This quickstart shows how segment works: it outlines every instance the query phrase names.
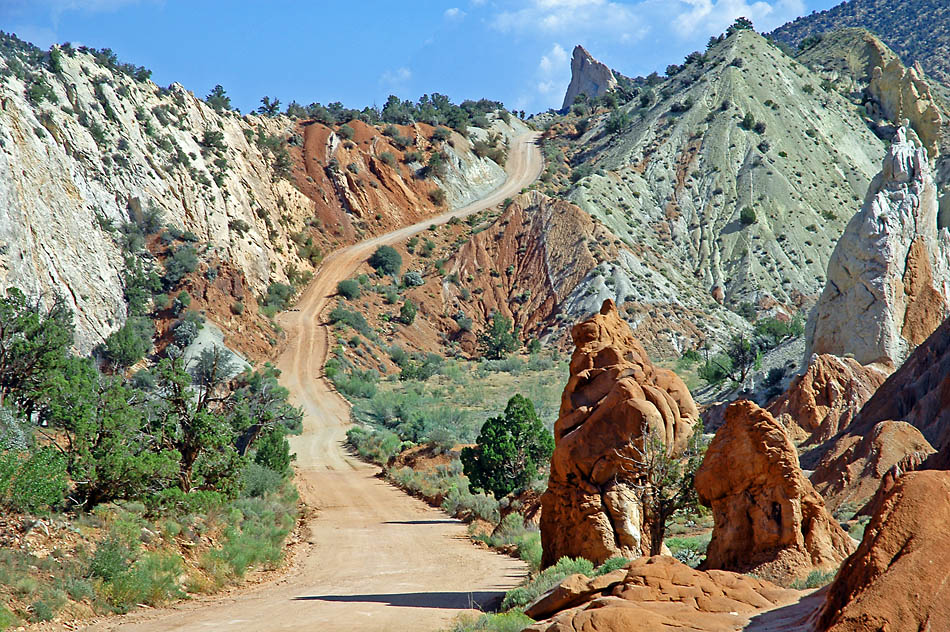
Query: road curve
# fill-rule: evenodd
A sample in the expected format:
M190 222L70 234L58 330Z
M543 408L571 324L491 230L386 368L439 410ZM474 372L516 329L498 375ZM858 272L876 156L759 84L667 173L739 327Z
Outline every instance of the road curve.
M396 242L455 217L463 217L500 203L538 178L543 164L534 133L515 138L509 153L507 182L483 199L468 206L335 252L326 259L297 304L299 310L282 314L281 321L289 340L278 362L284 384L305 413L303 434L291 439L297 458L297 483L303 499L313 511L308 521L307 543L290 570L281 579L221 597L194 600L163 610L142 612L96 625L96 629L142 632L201 631L258 632L296 630L388 632L438 630L460 612L490 600L517 583L524 573L523 563L470 545L464 525L376 478L378 469L348 455L343 448L350 407L323 379L329 332L321 317L340 280L347 278L379 245Z

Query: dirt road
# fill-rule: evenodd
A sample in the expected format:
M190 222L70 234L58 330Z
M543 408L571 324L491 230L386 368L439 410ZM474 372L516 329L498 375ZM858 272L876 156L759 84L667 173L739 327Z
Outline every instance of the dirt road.
M280 580L219 598L187 602L170 609L136 613L95 628L141 632L206 631L262 632L288 630L391 632L437 630L470 605L488 602L520 581L525 567L516 560L474 547L467 539L465 526L374 477L378 469L347 455L342 446L349 417L348 405L321 376L327 353L328 330L319 319L340 280L352 276L354 269L382 244L395 242L456 216L464 216L502 202L538 177L542 161L531 134L517 139L511 147L507 182L483 200L464 208L344 249L327 258L297 305L300 310L283 314L281 321L290 339L279 361L283 381L305 413L303 433L291 441L297 455L298 483L304 501L317 512L309 522L308 545L299 553L294 567Z

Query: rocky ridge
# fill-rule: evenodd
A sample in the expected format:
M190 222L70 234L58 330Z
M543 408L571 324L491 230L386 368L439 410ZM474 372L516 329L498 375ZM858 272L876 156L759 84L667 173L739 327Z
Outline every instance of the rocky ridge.
M197 236L202 259L222 261L233 268L254 295L261 295L272 282L286 283L312 269L324 252L361 236L393 228L438 210L428 194L437 187L444 189L448 205L463 203L504 181L504 170L488 158L474 155L469 140L458 137L436 149L448 156L445 175L421 184L412 175L421 165L391 166L380 159L390 142L380 131L367 131L357 145L324 126L326 144L318 159L301 147L309 130L290 118L239 114L228 110L216 111L177 83L163 89L145 78L132 76L86 50L59 51L55 66L35 59L46 55L5 35L0 82L0 265L0 283L18 286L33 296L64 295L76 315L76 347L84 353L121 325L126 315L121 277L126 264L114 229L141 217L143 210L159 209L166 224ZM386 212L377 218L368 211L381 206ZM427 139L420 150L430 151ZM512 129L498 121L496 128Z
M752 303L759 313L789 315L811 306L824 286L827 261L846 221L840 210L862 200L884 153L884 143L865 125L857 105L840 95L820 90L821 77L776 49L753 31L738 31L723 40L667 77L640 84L633 99L613 112L594 112L587 118L569 116L552 124L545 136L546 142L564 154L573 182L555 173L546 186L565 191L568 198L599 221L628 248L615 259L604 261L576 298L591 312L598 306L585 303L586 288L604 286L595 300L626 301L633 310L628 317L633 324L665 319L657 334L668 355L697 347L689 332L696 327L714 339L728 339L727 333L750 327L735 311L744 300ZM607 129L608 120L620 116L619 129Z
M857 551L844 563L829 591L816 629L826 632L855 632L873 629L884 629L895 632L947 629L950 623L950 538L945 527L950 519L950 471L909 473L899 479L865 529L865 536Z
M590 98L600 97L617 86L617 80L610 68L592 57L585 48L577 44L573 51L571 65L572 77L563 101L562 109L570 108L577 96L583 94Z
M848 426L861 408L886 379L890 372L890 368L877 365L862 365L852 358L824 354L812 356L804 373L795 376L784 393L769 403L767 410L784 426L792 439L809 445L826 441Z
M673 454L682 451L699 416L689 391L673 372L655 367L610 300L605 302L599 314L575 326L571 333L576 347L570 366L571 376L563 394L559 417L554 428L555 444L548 487L542 496L541 532L544 568L564 556L584 557L598 564L614 556L634 558L649 553L650 542L648 520L637 494L636 459L644 452L648 436L658 436Z

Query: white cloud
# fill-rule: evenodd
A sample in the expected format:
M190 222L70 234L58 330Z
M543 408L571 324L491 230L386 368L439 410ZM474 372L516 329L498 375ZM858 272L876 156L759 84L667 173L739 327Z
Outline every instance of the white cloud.
M545 75L549 75L562 72L567 66L569 58L568 54L563 47L555 43L549 52L542 56L539 65L539 71Z
M464 11L457 7L447 9L444 13L444 18L451 20L460 20L466 15Z
M770 30L805 13L805 7L802 0L778 0L772 3L761 0L750 3L745 0L678 0L681 8L673 22L673 27L680 37L689 37L697 35L710 35L723 32L737 17L744 16L752 20L757 30L761 32Z
M412 77L412 73L410 69L406 67L401 67L394 70L388 70L383 73L380 78L380 83L395 88L400 88L405 86Z
M639 38L645 31L645 25L637 14L636 5L608 0L527 0L521 8L502 11L494 16L492 23L493 27L503 32L529 32L536 31L547 34L568 35L578 37L582 34L596 34L617 36L631 38Z
M570 55L560 43L554 43L541 57L538 63L533 84L537 93L531 97L525 96L523 100L535 100L545 107L559 107L562 98L561 94L567 87L570 77Z

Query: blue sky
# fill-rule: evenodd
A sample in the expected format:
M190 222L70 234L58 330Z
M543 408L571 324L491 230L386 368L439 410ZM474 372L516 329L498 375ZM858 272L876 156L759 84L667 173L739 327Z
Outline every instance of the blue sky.
M664 70L693 50L703 49L710 35L721 33L738 15L750 16L759 31L767 31L793 18L838 4L836 0L495 0L325 2L186 0L0 0L0 28L45 48L66 41L115 50L121 60L152 68L154 82L164 85L177 81L202 97L219 82L243 112L255 108L263 95L301 103L342 101L348 108L383 103L389 94L414 99L424 93L441 92L457 100L485 97L504 101L508 107L532 112L560 106L570 75L570 55L574 44L581 43L596 57L629 76Z

